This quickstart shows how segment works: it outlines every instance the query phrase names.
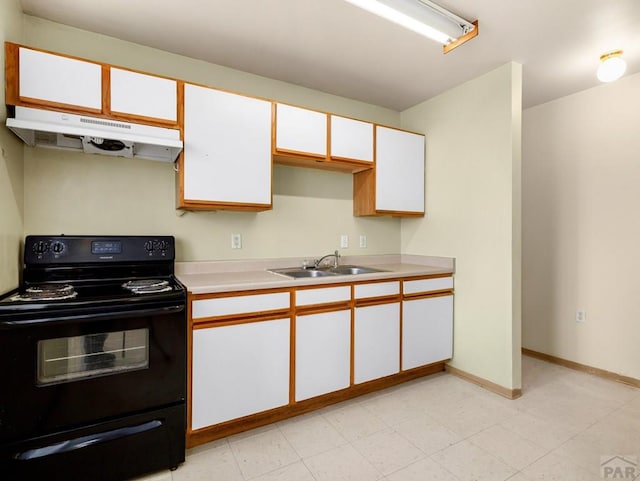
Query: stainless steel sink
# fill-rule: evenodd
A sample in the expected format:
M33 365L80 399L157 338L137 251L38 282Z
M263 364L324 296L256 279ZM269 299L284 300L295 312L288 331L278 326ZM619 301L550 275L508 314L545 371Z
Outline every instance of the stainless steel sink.
M380 272L384 272L383 270L369 267L350 265L343 265L335 268L331 268L330 271L341 275L352 275L372 273Z
M311 278L333 276L338 275L329 270L319 269L290 268L286 269L273 269L269 271L271 272L287 276L294 278Z
M354 275L381 272L386 272L383 270L369 267L350 265L342 265L342 266L326 268L318 268L320 269L310 268L305 269L301 267L277 269L269 269L270 272L283 275L294 278L312 278L345 275Z

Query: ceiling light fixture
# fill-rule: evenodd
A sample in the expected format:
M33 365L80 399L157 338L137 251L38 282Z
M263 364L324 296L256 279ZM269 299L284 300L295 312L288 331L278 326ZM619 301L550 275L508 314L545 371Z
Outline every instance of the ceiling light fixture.
M603 82L611 82L620 78L626 72L626 62L622 58L623 50L617 50L600 56L601 63L600 64L597 71L597 78Z
M470 22L456 15L428 0L346 0L347 2L400 25L417 33L443 44L443 53L446 53L478 35L478 21Z

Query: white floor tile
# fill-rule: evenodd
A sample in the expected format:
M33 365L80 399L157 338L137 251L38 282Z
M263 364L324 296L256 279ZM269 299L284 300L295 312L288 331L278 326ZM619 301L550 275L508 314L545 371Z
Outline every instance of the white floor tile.
M397 432L428 456L448 447L462 440L461 436L455 433L440 423L429 418L423 418L404 422L394 427Z
M278 423L278 427L285 437L301 458L309 457L348 443L348 442L323 416L313 413L293 418Z
M387 481L458 481L458 479L451 473L430 458L425 458L398 471L387 476Z
M518 471L499 460L499 459L468 441L464 440L433 455L432 459L449 471L462 481L504 481L515 474Z
M425 457L423 453L416 447L392 429L387 429L358 440L352 443L356 450L361 454L380 472L386 475L394 472Z
M383 477L352 445L346 445L309 458L305 458L304 462L314 477L316 481L378 481Z
M322 415L343 437L349 441L353 441L365 437L389 427L382 420L359 404L356 403L340 408L323 411Z
M601 481L602 479L598 474L581 467L574 463L569 459L553 453L550 453L526 468L522 472L528 480L533 481Z
M546 454L549 450L541 447L521 436L499 425L495 425L469 438L472 443L493 455L516 470L520 470L534 462Z
M291 446L277 427L273 427L267 431L262 431L255 435L241 438L236 438L230 441L231 449L242 473L245 479L250 479L270 472L276 469L293 463L299 460L299 456Z
M302 461L299 461L271 472L252 479L252 481L316 481ZM218 481L216 477L214 481Z

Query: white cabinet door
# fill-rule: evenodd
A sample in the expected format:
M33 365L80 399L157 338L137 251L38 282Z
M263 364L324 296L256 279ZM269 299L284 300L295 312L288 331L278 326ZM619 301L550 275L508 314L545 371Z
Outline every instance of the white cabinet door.
M453 333L453 295L445 296L403 301L402 362L402 369L405 370L452 358Z
M289 404L289 379L290 319L279 319L193 330L192 395L192 429L197 429Z
M102 66L97 64L20 47L19 52L19 97L40 100L46 103L61 104L83 108L100 112L102 108Z
M327 153L327 114L319 112L283 104L276 104L276 150L298 153L307 154L324 157Z
M425 197L424 192L425 136L380 126L376 126L376 187L375 192L376 210L415 213L423 213Z
M400 303L392 303L363 307L356 307L355 312L354 343L354 380L356 384L394 374L399 372L400 364Z
M173 80L111 67L110 72L110 103L112 112L158 119L166 121L177 122L177 82Z
M306 315L296 317L295 343L295 400L299 401L349 387L350 383L351 321L351 310L338 311Z
M271 205L271 102L187 84L185 88L184 111L184 177L184 201Z
M331 149L330 156L334 158L352 159L362 161L373 162L373 154L374 140L373 138L374 128L372 123L357 120L333 115L331 115L330 120L331 133L330 140Z

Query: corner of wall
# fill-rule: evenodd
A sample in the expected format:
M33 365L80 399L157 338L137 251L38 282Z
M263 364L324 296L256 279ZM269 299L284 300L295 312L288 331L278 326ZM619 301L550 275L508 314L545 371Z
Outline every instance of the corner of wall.
M451 257L456 258L456 287L453 367L509 389L519 389L521 384L520 317L520 142L522 67L516 63L510 62L494 70L402 112L401 119L403 127L425 133L427 137L426 176L426 216L421 219L403 219L401 226L402 253Z

